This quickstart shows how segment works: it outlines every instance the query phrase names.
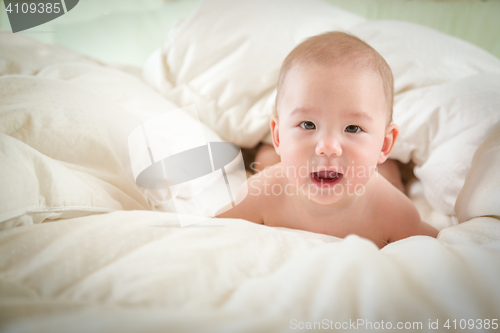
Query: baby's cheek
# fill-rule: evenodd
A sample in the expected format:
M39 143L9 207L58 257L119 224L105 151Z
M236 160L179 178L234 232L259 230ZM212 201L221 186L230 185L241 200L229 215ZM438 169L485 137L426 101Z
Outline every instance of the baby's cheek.
M362 159L356 161L347 169L347 173L345 175L347 179L354 184L363 184L367 182L375 173L377 163L370 160Z
M285 164L290 167L294 167L298 168L303 162L304 158L300 156L302 155L299 151L293 148L288 148L281 156L280 155L282 164Z

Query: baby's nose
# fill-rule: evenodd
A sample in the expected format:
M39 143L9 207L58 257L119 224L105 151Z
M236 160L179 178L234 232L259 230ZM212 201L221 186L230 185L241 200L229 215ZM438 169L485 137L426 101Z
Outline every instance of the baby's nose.
M334 156L341 156L342 154L342 148L339 140L336 139L330 136L328 137L322 138L318 143L316 147L316 154L319 155L326 155L327 157Z

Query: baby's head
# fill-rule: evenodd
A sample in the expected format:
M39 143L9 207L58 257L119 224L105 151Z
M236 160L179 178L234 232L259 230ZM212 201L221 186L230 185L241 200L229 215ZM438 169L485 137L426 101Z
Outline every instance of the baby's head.
M388 122L392 122L392 113L394 94L394 85L392 72L389 66L382 56L374 49L369 45L357 37L344 32L336 31L332 31L308 38L293 49L283 62L278 81L275 114L278 113L280 99L286 84L287 75L291 68L299 64L314 64L326 66L344 65L349 66L349 65L370 70L379 75L382 83L387 105Z
M308 39L297 46L287 57L282 66L278 83L276 102L276 111L271 120L271 127L275 148L280 157L288 179L313 201L325 204L336 202L348 192L351 185L351 193L357 185L360 190L371 177L377 165L384 162L392 149L398 133L397 125L391 124L393 99L393 76L390 68L378 52L357 37L341 32L328 32Z

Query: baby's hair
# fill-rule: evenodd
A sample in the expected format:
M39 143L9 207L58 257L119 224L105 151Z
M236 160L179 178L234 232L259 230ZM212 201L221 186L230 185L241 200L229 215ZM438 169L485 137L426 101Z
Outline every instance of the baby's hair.
M283 62L279 76L277 89L277 93L274 113L277 113L278 104L288 71L295 65L299 63L313 63L321 65L332 65L344 61L348 61L372 70L381 76L389 114L389 122L392 122L392 114L394 91L394 85L392 72L388 64L378 52L365 42L353 35L344 32L336 31L328 32L308 38L293 49Z

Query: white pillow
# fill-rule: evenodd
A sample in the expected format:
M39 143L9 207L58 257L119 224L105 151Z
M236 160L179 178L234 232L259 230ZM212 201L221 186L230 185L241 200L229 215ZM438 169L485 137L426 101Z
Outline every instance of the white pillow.
M464 186L461 190L455 205L455 209L459 223L462 223L457 227L449 228L439 233L439 240L452 244L460 244L481 245L491 243L497 243L500 238L500 225L499 221L500 217L500 174L498 171L500 167L500 125L497 125L492 131L492 133L478 149L474 155L470 171L467 175Z
M401 21L382 21L368 21L353 28L351 32L366 41L381 54L391 67L395 80L395 95L411 90L445 83L481 73L495 73L500 74L500 60L486 51L470 43L460 39L420 25Z
M277 80L282 61L293 48L307 37L331 30L347 30L367 20L318 0L266 0L244 1L210 0L203 2L194 14L172 29L162 50L153 54L144 68L144 78L167 98L180 106L196 103L201 119L213 129L224 139L244 147L253 147L269 133L269 119L274 107Z
M492 133L478 149L474 155L471 168L466 178L465 183L458 197L455 208L459 222L465 222L478 217L486 216L500 219L500 175L499 171L500 167L500 124L493 129Z
M494 126L500 122L500 74L478 74L469 77L433 87L410 91L402 95L397 106L398 114L395 118L396 123L400 124L402 135L391 157L401 156L404 161L409 155L416 162L415 175L422 181L426 198L433 207L446 214L451 215L455 214L454 206L471 166L472 159L476 150L493 130Z

